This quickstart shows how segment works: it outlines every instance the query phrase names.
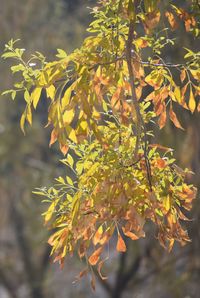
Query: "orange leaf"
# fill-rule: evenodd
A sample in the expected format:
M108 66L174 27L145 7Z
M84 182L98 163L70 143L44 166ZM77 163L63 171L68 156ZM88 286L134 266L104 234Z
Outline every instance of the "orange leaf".
M113 95L111 99L111 104L112 108L114 108L118 110L120 107L120 101L121 87L120 88L119 86Z
M117 248L116 246L117 250L117 251L122 252L126 252L126 245L123 239L119 233L118 235Z
M171 12L167 11L165 14L165 15L167 18L170 25L173 31L174 30L178 28L178 24L174 16Z
M181 70L180 78L182 83L183 83L186 78L186 72L185 68Z
M159 118L158 123L161 130L165 125L166 123L167 114L166 116L166 107L165 107Z
M89 258L89 262L92 266L96 265L99 259L103 249L102 245L101 247L100 247L96 250L94 252Z
M124 235L128 237L133 240L138 240L139 238L137 235L130 231L126 231L126 230L123 226L122 228Z
M65 155L66 155L69 149L69 146L67 145L61 145L60 143L60 149L64 156Z
M200 112L200 102L199 102L197 107L197 111Z
M173 112L172 104L170 104L170 108L169 113L171 121L173 122L176 127L184 130L177 118L177 117L174 111Z
M51 139L50 137L49 147L51 147L51 145L55 143L57 139L57 133L55 129L53 129L51 133Z
M160 158L156 159L156 166L161 169L166 167L166 163L164 159Z

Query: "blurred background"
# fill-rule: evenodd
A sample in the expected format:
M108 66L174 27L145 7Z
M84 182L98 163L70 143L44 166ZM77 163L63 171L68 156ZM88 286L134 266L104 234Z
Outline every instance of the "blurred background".
M38 111L34 116L34 127L29 128L25 137L19 129L19 121L20 113L23 109L23 99L19 97L13 102L8 98L2 97L0 103L0 298L66 298L71 297L132 298L200 298L200 230L199 226L200 212L199 196L195 201L190 222L186 224L192 242L182 249L178 244L170 255L160 247L153 233L151 225L147 226L147 238L136 242L127 243L128 251L121 255L114 253L105 266L105 271L109 277L106 281L97 280L97 288L95 294L90 287L90 275L77 283L73 283L74 278L84 266L76 257L68 258L64 269L60 270L58 264L53 264L49 258L49 248L47 244L48 232L44 226L41 214L45 208L38 197L34 196L31 191L36 187L52 185L53 178L61 174L65 170L59 162L62 156L57 147L48 148L49 130L45 129L46 117L45 101L40 103ZM6 42L12 39L21 39L21 47L26 48L27 52L41 51L49 60L53 58L58 47L69 52L80 45L85 35L85 31L92 17L87 8L95 4L94 0L0 0L0 26L1 30L0 49L2 54ZM195 175L189 178L199 189L200 183L200 121L198 113L191 116L188 112L180 110L178 114L185 129L184 133L175 129L172 124L168 123L165 130L155 132L162 144L176 148L177 163L194 171ZM0 67L0 92L12 86L12 77L9 71L9 63L1 60ZM197 48L197 44L180 29L181 45L190 48ZM180 48L176 47L171 51L166 52L166 60L180 61Z

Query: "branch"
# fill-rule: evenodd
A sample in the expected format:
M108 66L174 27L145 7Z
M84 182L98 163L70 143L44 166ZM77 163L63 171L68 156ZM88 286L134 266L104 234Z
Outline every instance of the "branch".
M136 115L137 126L136 139L136 143L134 155L135 158L138 159L138 153L140 138L141 140L142 127L144 124L144 122L141 114L140 109L139 103L138 103L136 94L135 85L134 86L135 79L132 66L132 47L134 32L134 21L131 20L129 26L128 39L126 43L126 58L128 69L130 79L131 89L131 95L133 104L135 109Z

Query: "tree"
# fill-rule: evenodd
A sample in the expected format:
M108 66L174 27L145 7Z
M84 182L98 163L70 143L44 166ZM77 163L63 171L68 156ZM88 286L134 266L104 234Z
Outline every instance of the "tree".
M157 0L148 1L118 0L102 0L92 11L94 18L88 29L90 36L85 39L81 47L68 55L64 50L58 49L57 60L48 63L42 54L37 52L26 62L24 49L16 48L16 41L11 40L6 46L3 58L14 58L19 62L11 67L12 72L21 74L21 80L16 83L13 90L5 91L14 99L18 92L23 93L26 104L20 123L21 129L25 134L25 121L32 125L32 110L36 108L44 91L49 101L48 116L48 126L52 126L50 146L58 140L61 150L66 157L62 161L71 172L65 177L58 177L53 187L39 189L34 192L42 195L49 204L48 210L44 213L45 223L55 230L49 240L55 259L63 266L65 256L77 250L81 259L85 257L88 267L79 274L80 278L96 265L102 279L101 269L107 257L104 253L105 248L115 232L118 238L116 246L117 251L126 252L125 237L135 240L145 236L144 227L146 222L152 221L158 229L158 239L161 245L171 251L175 240L183 245L190 240L180 221L188 220L181 210L190 210L196 194L196 187L187 183L188 169L183 170L177 166L171 149L155 143L153 130L157 125L162 129L170 119L177 128L183 129L175 112L175 106L185 108L193 113L200 110L200 105L197 101L200 93L199 78L200 54L193 49L185 49L184 62L177 63L162 60L163 49L173 48L178 40L179 27L184 25L186 32L195 38L199 37L198 20L200 8L196 1L188 2L188 6L183 8L174 5L172 1L163 5ZM94 276L91 283L93 288L95 288Z

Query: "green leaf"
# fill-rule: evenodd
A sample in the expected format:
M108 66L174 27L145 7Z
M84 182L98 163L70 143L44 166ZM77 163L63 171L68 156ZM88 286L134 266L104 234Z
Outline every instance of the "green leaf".
M67 183L72 186L74 185L73 182L73 180L68 176L66 176Z
M74 161L71 155L69 153L67 156L67 160L70 166L73 168L74 162Z
M56 54L56 58L57 57L62 59L67 58L67 54L64 50L60 49L57 49L58 54Z
M15 65L11 67L12 72L13 74L20 71L24 71L25 70L25 66L22 64L17 64L19 65Z

